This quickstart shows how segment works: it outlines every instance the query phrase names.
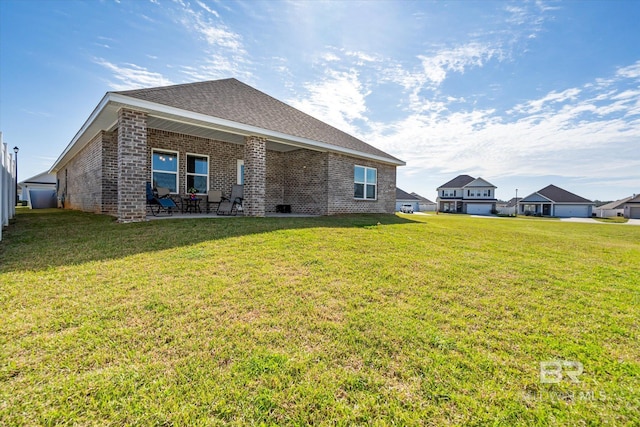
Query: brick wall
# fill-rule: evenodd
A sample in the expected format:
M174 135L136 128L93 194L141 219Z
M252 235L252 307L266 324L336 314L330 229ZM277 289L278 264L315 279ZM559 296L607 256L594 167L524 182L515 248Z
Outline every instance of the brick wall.
M309 150L301 149L283 153L284 179L284 204L289 204L293 213L298 213L320 215L327 215L328 192L327 188L328 178L327 174L328 168L328 154Z
M354 213L394 213L395 207L396 167L372 161L358 159L338 154L328 153L328 207L327 214ZM377 200L354 200L354 165L377 168Z
M220 190L225 195L229 194L233 184L237 184L237 159L243 159L244 153L242 145L212 140L200 137L153 129L148 129L148 142L147 165L148 171L145 181L151 181L151 149L164 149L178 152L179 160L178 166L179 172L179 194L186 195L186 154L209 155L209 189Z
M124 218L125 221L142 220L146 214L146 194L145 183L151 180L151 152L153 148L179 152L179 194L186 194L186 153L209 156L209 189L220 190L227 196L237 179L237 160L245 158L245 147L241 145L154 129L146 129L144 113L127 112L124 122L128 129L122 136L118 129L112 132L101 132L76 156L57 173L62 194L65 190L65 170L67 174L66 202L64 207L118 216L118 194L120 174L126 175L135 189L124 194L129 210L138 212ZM357 212L378 212L393 213L395 206L395 191L396 167L375 162L361 160L342 155L300 149L286 152L266 151L264 202L264 212L275 212L277 204L290 204L293 212L320 215ZM355 164L376 168L378 172L378 199L374 201L362 201L353 199L353 168ZM133 147L134 155L128 162L129 166L119 167L118 139L122 137L128 138L128 146ZM142 141L146 132L146 144Z
M119 222L134 222L146 220L146 189L148 152L147 143L147 126L146 113L122 108L118 113L117 153L118 171L118 209L117 214Z
M117 216L118 204L118 169L117 130L115 131L102 133L102 209L102 213Z
M245 175L244 180L244 199L243 206L245 216L265 216L265 205L266 183L267 172L266 163L267 158L266 149L266 139L254 136L245 137L244 154Z
M102 154L103 138L104 134L101 132L94 137L76 156L59 170L57 177L60 183L59 195L65 199L64 207L70 209L80 210L89 212L102 213Z
M276 212L276 206L284 203L285 195L285 178L286 168L284 160L285 153L269 150L267 151L266 174L265 212L270 213Z

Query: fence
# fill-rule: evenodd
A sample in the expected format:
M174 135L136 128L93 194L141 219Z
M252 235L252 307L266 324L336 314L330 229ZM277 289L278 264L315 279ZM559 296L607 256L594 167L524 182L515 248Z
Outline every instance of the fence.
M9 220L15 216L15 208L16 192L15 159L13 155L9 150L6 143L2 143L2 134L0 131L0 242L2 239L2 229L9 224Z

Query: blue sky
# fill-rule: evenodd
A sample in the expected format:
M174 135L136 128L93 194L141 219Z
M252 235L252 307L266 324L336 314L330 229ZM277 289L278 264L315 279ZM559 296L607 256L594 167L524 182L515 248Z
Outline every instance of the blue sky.
M85 1L63 0L1 0L0 5L0 130L6 143L19 146L19 179L25 179L49 168L107 91L234 77L407 161L407 166L398 169L398 187L435 199L437 187L459 174L479 175L498 187L497 196L504 199L533 192L552 183L589 199L610 200L640 192L640 2L634 1L374 1L300 1L122 0Z

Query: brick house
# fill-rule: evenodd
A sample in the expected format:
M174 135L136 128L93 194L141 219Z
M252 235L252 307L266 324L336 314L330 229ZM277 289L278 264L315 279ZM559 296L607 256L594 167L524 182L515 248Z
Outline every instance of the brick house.
M345 213L394 213L396 168L404 162L235 79L226 79L178 85L107 93L51 168L57 177L58 193L67 208L116 216L121 223L146 220L146 182L169 188L174 195L186 195L187 189L195 188L203 196L210 190L219 190L227 195L235 183L244 184L244 213L248 216L261 216L276 211L276 205L289 204L292 212L322 215Z

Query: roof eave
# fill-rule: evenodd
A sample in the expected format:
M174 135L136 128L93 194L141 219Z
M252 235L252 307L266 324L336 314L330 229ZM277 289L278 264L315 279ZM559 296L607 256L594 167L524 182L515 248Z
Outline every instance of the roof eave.
M65 158L75 147L78 142L85 134L96 119L103 111L110 101L110 92L107 92L95 108L91 114L77 133L48 171L48 173L54 173L58 171L62 162Z

